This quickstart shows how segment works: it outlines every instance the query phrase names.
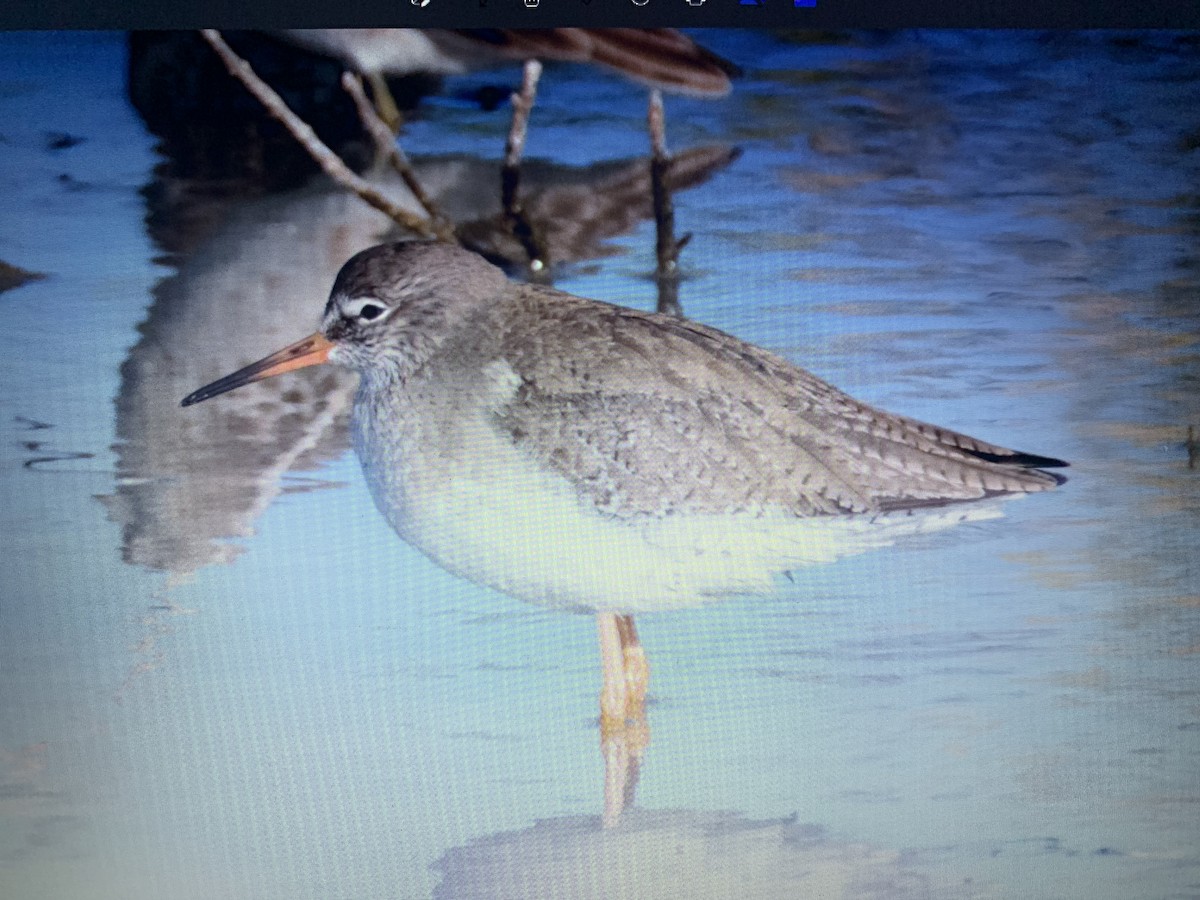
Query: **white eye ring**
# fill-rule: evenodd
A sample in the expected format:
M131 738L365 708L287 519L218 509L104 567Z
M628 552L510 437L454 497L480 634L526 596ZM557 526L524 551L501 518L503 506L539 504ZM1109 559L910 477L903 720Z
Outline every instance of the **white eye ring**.
M377 321L390 311L386 306L371 298L361 298L348 301L343 305L343 314L350 318L356 318L366 322Z

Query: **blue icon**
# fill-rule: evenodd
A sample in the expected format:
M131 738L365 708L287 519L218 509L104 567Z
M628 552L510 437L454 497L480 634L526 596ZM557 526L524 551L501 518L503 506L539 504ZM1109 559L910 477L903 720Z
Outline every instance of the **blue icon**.
M794 0L794 7L815 8L817 4L816 0Z
M755 6L764 5L765 0L739 0L739 5L748 5Z

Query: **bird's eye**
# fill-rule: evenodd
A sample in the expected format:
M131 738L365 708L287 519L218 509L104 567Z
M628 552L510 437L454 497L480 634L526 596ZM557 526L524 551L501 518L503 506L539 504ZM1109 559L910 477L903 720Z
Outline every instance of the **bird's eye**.
M376 304L368 303L362 306L358 313L359 318L366 321L370 321L375 319L382 315L385 311L384 307Z

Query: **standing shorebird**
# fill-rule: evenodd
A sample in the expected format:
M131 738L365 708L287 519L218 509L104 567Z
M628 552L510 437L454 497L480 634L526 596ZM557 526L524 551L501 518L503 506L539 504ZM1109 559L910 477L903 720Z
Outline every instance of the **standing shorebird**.
M501 270L466 250L445 244L410 242L376 246L351 257L337 276L318 332L187 396L184 407L269 376L328 361L350 367L361 375L353 412L354 442L377 506L399 535L452 573L534 603L597 613L603 672L600 720L605 731L642 719L649 670L631 618L638 613L768 590L778 573L888 543L895 535L915 530L963 502L1043 491L1063 481L1039 469L1067 465L1059 460L1021 453L867 406L777 356L720 331L678 318L625 308L507 279Z

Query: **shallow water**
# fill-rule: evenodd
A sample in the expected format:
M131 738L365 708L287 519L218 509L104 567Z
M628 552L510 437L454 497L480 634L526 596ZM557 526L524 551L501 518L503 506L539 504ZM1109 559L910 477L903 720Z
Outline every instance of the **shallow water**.
M710 32L702 40L748 69L727 101L667 100L671 149L735 144L743 155L676 199L679 228L695 235L683 253L685 313L781 353L870 403L1073 464L1063 489L1007 504L1003 515L797 573L774 594L642 618L652 669L650 731L633 806L615 829L600 829L605 774L596 725L597 660L593 619L534 608L453 578L396 539L374 510L343 432L352 379L317 372L180 411L185 392L312 329L336 265L378 233L380 220L320 188L232 204L185 253L166 254L145 223L155 144L123 97L124 41L115 35L0 35L0 260L49 276L0 294L5 323L0 354L0 895L25 898L693 896L1190 897L1200 895L1200 563L1200 470L1188 467L1188 425L1200 426L1200 208L1200 41L1171 34L910 33L859 35L813 47L758 33ZM597 168L644 153L644 95L624 82L566 66L545 73L526 152L547 162L550 182L596 183ZM438 192L462 198L491 183L508 119L457 99L496 74L450 82L407 130L403 143ZM644 221L606 240L619 254L565 266L559 288L645 308L653 306L653 225ZM84 140L51 150L56 132Z

